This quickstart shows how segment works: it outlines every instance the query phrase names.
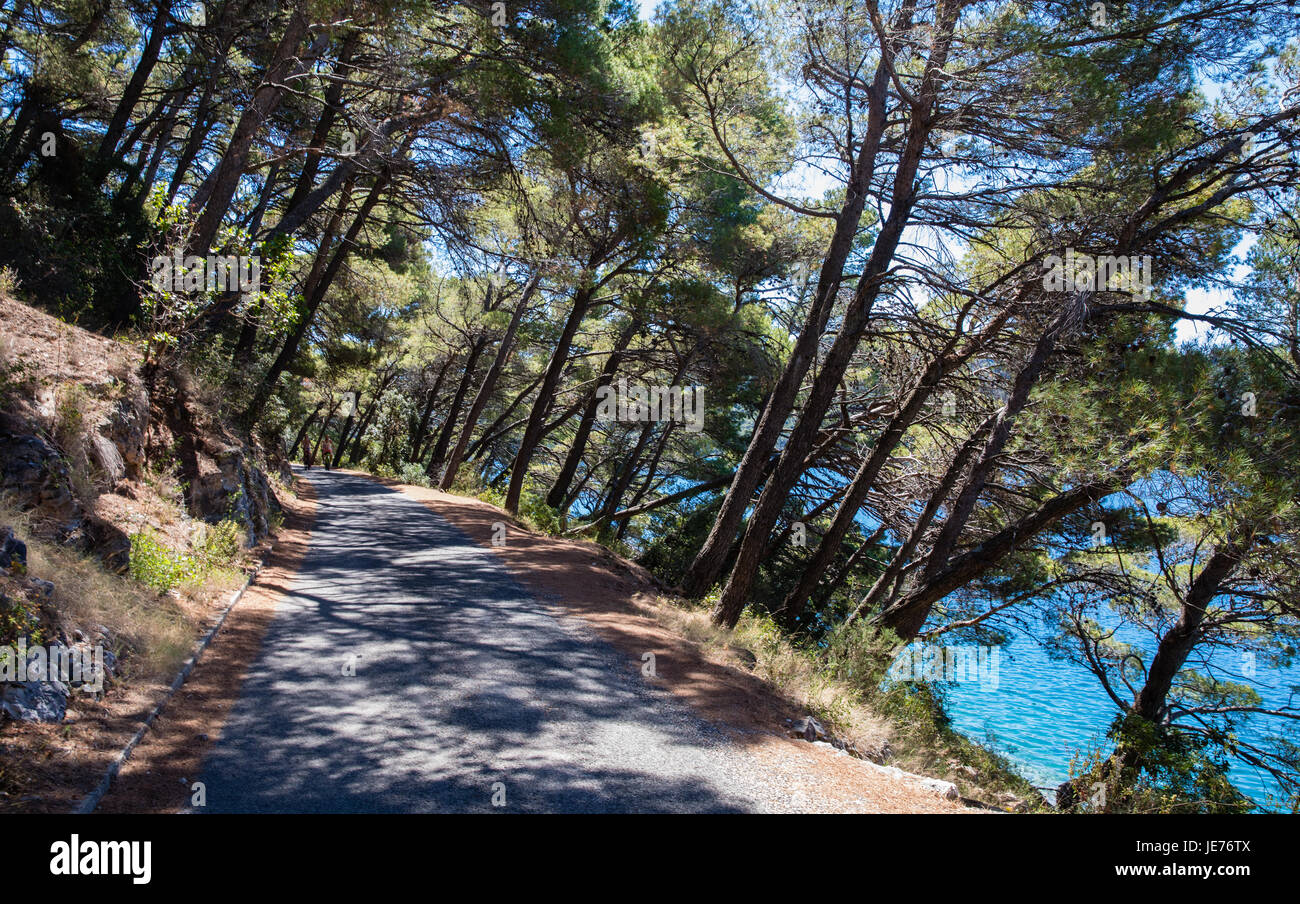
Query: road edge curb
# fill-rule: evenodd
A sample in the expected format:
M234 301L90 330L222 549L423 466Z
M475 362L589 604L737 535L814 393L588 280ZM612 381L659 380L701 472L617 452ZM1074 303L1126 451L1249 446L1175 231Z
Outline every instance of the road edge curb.
M168 689L152 709L136 733L109 765L99 783L70 813L75 814L92 814L109 790L120 771L135 749L144 738L154 722L184 683L203 654L224 624L229 614L242 598L268 560L271 550L265 555L248 575L241 587L236 590L216 621L199 642L191 656L178 673Z

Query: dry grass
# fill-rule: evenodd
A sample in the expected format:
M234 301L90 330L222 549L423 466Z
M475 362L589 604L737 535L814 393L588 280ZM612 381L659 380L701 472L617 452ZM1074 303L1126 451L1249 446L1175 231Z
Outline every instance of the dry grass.
M849 684L830 675L817 657L793 645L770 619L760 618L746 610L734 630L728 630L712 623L708 600L694 604L675 598L661 597L651 613L661 624L713 653L729 658L754 659L748 669L778 689L782 695L795 702L820 721L833 734L848 742L865 754L875 756L896 740L890 722L877 714L862 700L860 692Z
M195 626L175 598L158 596L132 580L106 572L96 559L32 537L25 516L0 500L0 525L11 526L28 545L28 574L53 583L55 588L50 608L58 615L56 628L71 636L76 629L94 638L101 627L107 629L125 670L133 676L152 677L173 674L190 652Z
M19 355L14 341L7 333L0 333L0 404L7 404L10 396L25 397L33 394L36 382L33 370Z
M749 670L777 688L782 695L799 703L831 733L853 745L863 754L876 759L887 747L889 763L904 770L954 781L969 796L992 801L1008 793L1037 807L1040 798L1032 785L1015 771L1004 757L954 731L932 699L896 684L885 685L881 680L891 646L887 640L870 643L854 633L832 638L823 647L808 650L795 645L770 619L745 611L733 631L718 626L710 620L711 599L695 602L660 596L651 614L665 627L683 635L714 654L746 652L754 658Z
M14 297L22 287L15 271L11 268L6 266L0 269L0 297Z
M69 481L73 495L83 507L92 507L95 499L99 495L101 482L88 453L88 428L85 413L90 407L87 393L79 383L63 383L55 389L55 413L50 426L50 431L67 464Z

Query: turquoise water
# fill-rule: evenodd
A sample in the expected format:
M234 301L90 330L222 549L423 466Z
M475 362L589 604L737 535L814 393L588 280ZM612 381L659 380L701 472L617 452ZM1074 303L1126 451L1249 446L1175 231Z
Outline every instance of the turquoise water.
M1104 745L1104 732L1118 711L1093 675L1078 664L1051 659L1033 638L1021 635L1000 650L996 691L975 681L947 683L946 698L955 729L981 743L993 735L992 747L1013 762L1020 772L1038 786L1054 787L1067 778L1071 755L1077 750ZM1292 685L1300 685L1300 669L1273 670L1260 666L1252 683L1270 707L1286 705ZM1234 765L1231 775L1234 784L1254 800L1264 805L1267 794L1278 795L1278 788L1269 775L1251 767ZM1260 741L1271 732L1278 733L1283 719L1254 716L1242 736L1247 740Z

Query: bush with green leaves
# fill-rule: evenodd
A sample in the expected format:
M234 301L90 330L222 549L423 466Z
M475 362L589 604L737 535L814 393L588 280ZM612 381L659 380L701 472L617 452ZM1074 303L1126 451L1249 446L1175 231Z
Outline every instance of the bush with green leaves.
M224 519L213 525L208 525L196 546L197 557L204 566L211 568L225 567L233 563L242 549L244 533L244 527L235 519Z
M499 508L505 508L505 492L496 488L490 487L486 487L472 494L482 501Z
M1220 738L1204 737L1147 721L1133 714L1117 716L1106 736L1116 745L1109 755L1099 750L1090 751L1071 764L1071 782L1079 799L1075 807L1084 811L1170 814L1247 813L1257 809L1257 805L1233 785L1228 778L1229 763Z
M173 551L142 531L131 536L131 544L129 570L132 578L160 593L166 593L181 584L201 578L204 569L202 563L194 556Z
M396 479L405 484L428 487L433 484L421 464L417 462L407 462L401 466L396 475Z
M0 593L0 658L7 654L6 648L15 645L19 638L26 637L32 642L38 644L42 642L41 620L38 607L23 594Z
M536 530L549 535L557 536L563 533L563 525L560 512L546 504L543 498L530 492L526 492L523 496L520 507L520 514L528 524Z

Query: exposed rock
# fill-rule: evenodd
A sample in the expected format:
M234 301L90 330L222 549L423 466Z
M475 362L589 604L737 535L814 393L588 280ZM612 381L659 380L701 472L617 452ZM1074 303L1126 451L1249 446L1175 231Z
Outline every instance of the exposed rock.
M69 681L72 687L92 692L101 692L103 688L98 671L102 665L102 678L106 681L116 675L118 663L117 657L113 652L98 645L99 654L97 658L97 646L86 642L73 644L74 653L82 664L81 678Z
M236 446L227 446L197 454L195 462L197 471L190 481L187 501L194 516L213 521L234 516L245 526L250 544L269 533L269 516L273 499L267 480L259 469L249 464L243 449Z
M18 721L63 722L66 716L69 697L74 690L90 694L102 693L108 680L114 677L118 668L118 658L112 651L104 648L105 636L98 645L82 639L70 645L62 641L28 649L26 673L13 671L11 666L7 666L4 674L8 677L25 679L0 683L0 716ZM28 579L28 586L48 583ZM76 630L73 634L85 638L83 633Z
M979 775L978 770L974 767L968 764L964 764L956 760L950 760L948 764L950 770L972 780L978 779Z
M54 541L63 546L74 548L82 552L98 554L107 569L121 573L127 568L129 561L130 540L123 530L98 515L88 513L77 518L56 526L51 533Z
M4 298L6 338L18 346L16 356L41 367L41 379L33 382L28 391L7 395L0 409L0 491L28 516L32 536L101 556L111 570L126 569L129 558L129 535L149 518L145 513L172 501L155 481L146 481L150 470L175 469L178 482L190 480L178 460L173 441L183 435L167 433L163 445L150 444L153 424L168 418L177 396L195 397L194 380L179 377L182 387L173 392L171 374L156 375L166 398L154 399L139 366L139 350L56 320L41 312ZM212 419L182 420L207 434L194 440L201 443L218 436L219 444L241 444ZM48 354L48 340L55 338L69 353ZM144 503L138 507L122 503L128 500Z
M58 450L43 438L32 434L0 434L0 486L23 510L33 512L33 526L59 544L85 552L98 552L112 570L125 568L130 541L123 532L103 519L85 510L72 493L67 463ZM95 436L91 450L102 468L105 461L120 474L124 468L114 446L103 437ZM0 562L5 562L4 553L0 551Z
M256 445L243 443L216 421L197 398L197 389L188 377L176 373L167 388L168 398L155 399L147 446L151 458L164 459L175 453L180 478L186 486L186 503L192 516L213 522L234 516L245 527L248 543L256 543L270 532L270 513L279 507L267 478L253 460L263 457Z
M0 488L11 492L23 509L39 509L42 517L56 523L79 522L81 512L71 492L67 465L56 448L37 435L0 433Z
M138 478L146 461L146 442L150 411L149 397L143 387L136 385L129 394L118 400L108 418L100 427L101 432L105 431L124 464L126 475L132 478Z
M40 722L62 722L66 713L70 688L56 675L48 675L41 672L52 669L45 657L45 650L32 649L28 654L28 669L34 670L26 680L0 684L0 714L17 721ZM49 649L51 653L56 650L64 654L69 652L62 644L54 644Z
M62 722L66 714L69 692L68 686L58 681L27 681L0 685L0 711L9 718L17 721L38 722Z
M811 716L806 716L796 721L786 720L788 736L808 741L812 743L822 743L857 758L871 760L878 763L882 762L890 756L891 752L887 741L882 742L877 749L860 749L854 744L842 738L830 734L818 720Z
M138 480L149 466L170 467L186 489L186 505L190 515L211 522L233 517L243 525L248 543L256 544L270 532L272 512L279 508L269 482L255 462L263 457L259 447L241 441L211 416L197 400L193 381L181 376L161 382L166 398L153 398L134 375L129 376L124 396L116 400L108 414L81 441L100 490L111 490L131 499L138 496L129 481ZM129 566L129 525L107 521L98 503L75 496L67 456L41 435L32 421L14 412L0 412L0 489L8 492L22 510L32 512L34 529L60 544L98 555L109 569L120 573Z
M841 756L851 756L860 761L862 765L895 780L907 782L924 788L947 800L959 800L961 796L954 783L906 772L896 767L882 765L859 755L850 747L831 741L811 741L813 746ZM800 720L799 725L804 723L808 720Z
M955 784L937 779L922 778L919 779L919 784L932 790L945 799L950 800L958 800L960 796L959 792Z
M123 530L106 520L98 517L91 517L86 520L84 527L88 547L97 552L106 569L120 574L126 572L129 567L130 539Z
M811 716L806 716L793 723L788 733L792 737L801 738L810 742L825 741L829 742L831 739L821 724Z
M91 436L91 455L94 462L101 470L111 486L126 476L126 465L123 457L117 446L103 435L97 433Z
M83 520L75 519L57 526L54 536L59 545L81 548L89 545L89 539L84 529L85 525Z
M871 768L896 780L905 781L927 788L947 800L956 800L960 798L959 791L954 783L909 773L895 767L880 765L866 761Z
M7 527L0 531L0 568L11 570L16 566L21 570L25 571L27 564L27 549L25 543L16 536L11 528Z
M1004 810L1017 813L1027 813L1031 811L1030 803L1012 792L1002 792L996 796L996 801L999 807Z

